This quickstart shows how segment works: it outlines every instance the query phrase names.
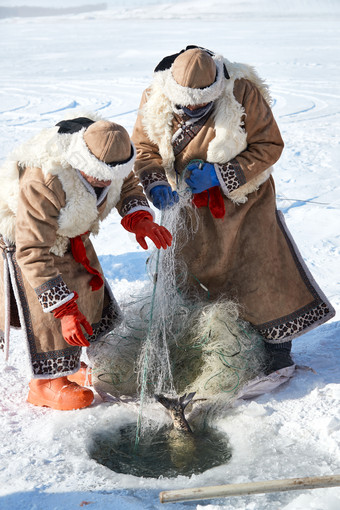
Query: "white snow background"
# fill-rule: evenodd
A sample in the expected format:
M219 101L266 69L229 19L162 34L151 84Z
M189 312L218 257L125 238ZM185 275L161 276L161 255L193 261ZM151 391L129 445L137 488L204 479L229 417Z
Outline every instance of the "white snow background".
M189 44L196 44L223 54L230 60L252 64L269 84L275 101L273 111L285 142L285 151L275 167L278 207L284 211L287 223L314 277L339 313L340 304L339 281L339 120L340 0L171 1L115 0L106 1L107 9L76 14L48 13L36 9L33 17L4 17L9 11L3 8L21 5L49 8L79 7L91 1L79 0L40 1L4 0L0 2L0 159L4 159L10 150L45 127L54 125L63 115L76 107L99 111L104 117L122 123L131 134L142 90L149 84L154 67L164 56L177 52ZM339 324L337 315L332 321L294 341L293 354L296 363L312 367L317 372L298 371L292 381L274 392L240 404L215 424L229 436L234 455L229 463L190 477L148 479L116 473L90 459L86 452L87 437L99 427L112 428L131 421L137 410L126 407L100 403L100 397L88 409L66 412L35 407L26 403L28 376L25 348L20 332L13 331L8 365L0 361L1 412L0 419L0 510L69 510L87 506L90 510L185 509L308 510L338 510L340 506L340 488L322 489L162 505L158 497L160 490L340 473L340 377ZM136 293L146 278L144 264L147 255L121 226L116 210L105 221L94 244L118 302Z

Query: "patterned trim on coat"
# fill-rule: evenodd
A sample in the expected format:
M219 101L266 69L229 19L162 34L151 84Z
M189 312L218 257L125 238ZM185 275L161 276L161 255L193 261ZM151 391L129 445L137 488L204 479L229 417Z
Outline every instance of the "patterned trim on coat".
M150 209L149 204L145 197L139 196L129 196L124 200L120 211L120 215L123 217L132 212L139 210Z
M150 191L156 186L160 185L164 185L169 186L169 184L167 180L165 175L160 172L156 172L147 173L149 172L144 172L140 177L140 181L147 196L150 200Z
M237 189L246 183L246 179L241 167L236 159L233 159L228 162L224 164L215 164L215 170L217 170L217 176L224 192L227 196L231 192Z
M74 293L70 291L60 275L46 282L40 286L34 289L38 297L38 299L45 313L50 312L72 299L74 295Z
M273 343L278 342L283 342L294 338L321 324L334 317L335 311L313 278L292 238L288 229L285 224L284 217L280 211L276 211L277 222L285 238L297 268L304 283L314 299L311 303L288 315L263 324L254 326L266 340Z
M92 324L93 332L92 336L87 336L87 340L92 343L96 342L103 336L110 332L119 325L122 319L121 312L117 304L113 300L108 306L103 309L102 316L101 320L98 323Z
M66 354L65 351L61 351L49 352L49 356L45 359L37 359L32 362L33 372L35 377L39 378L40 375L43 378L55 378L75 372L79 367L80 360L81 348L76 348L78 352L71 354Z
M11 260L14 268L15 280L11 285L16 285L16 287L20 302L18 305L22 314L21 324L23 321L22 328L26 337L31 363L32 376L38 378L51 378L58 377L72 373L79 368L81 351L81 347L76 347L70 346L58 351L51 351L44 353L37 353L32 325L31 317L24 286L21 270L17 263L15 251L11 255Z
M280 321L273 321L265 325L257 326L256 328L259 332L266 340L282 342L288 338L295 337L301 332L309 328L315 324L316 326L326 316L330 313L330 310L325 303L320 303L313 307L313 303L294 313L296 317L292 319L292 315L278 320ZM283 321L280 323L276 322Z

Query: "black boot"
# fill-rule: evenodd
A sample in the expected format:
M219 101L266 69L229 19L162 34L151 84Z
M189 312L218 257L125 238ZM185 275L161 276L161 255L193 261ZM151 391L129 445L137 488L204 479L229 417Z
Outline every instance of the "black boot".
M267 355L265 370L265 375L269 375L269 374L281 369L287 367L294 365L294 361L292 359L290 354L291 352L292 342L290 341L288 342L272 344L265 342L265 348Z

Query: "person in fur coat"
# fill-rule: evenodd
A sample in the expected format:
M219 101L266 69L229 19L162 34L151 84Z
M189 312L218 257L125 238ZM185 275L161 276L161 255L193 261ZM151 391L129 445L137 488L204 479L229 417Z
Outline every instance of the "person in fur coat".
M20 327L25 335L32 376L27 402L62 410L84 408L93 402L93 391L76 383L82 347L88 346L113 329L120 320L120 311L104 275L89 235L98 233L100 223L115 206L122 217L122 226L136 234L136 239L143 248L147 249L146 237L150 238L158 248L166 248L171 245L171 234L153 221L154 214L132 169L135 161L135 149L126 130L120 125L90 114L61 121L54 127L44 130L14 151L0 170L0 247L2 251L0 286L1 307L0 318L0 346L7 351L10 326Z
M182 244L176 241L178 259L185 263L188 271L187 288L202 293L210 300L226 297L238 303L241 317L250 323L262 335L268 355L267 374L294 365L290 353L292 339L334 317L334 310L308 270L285 224L283 216L276 208L273 166L280 157L284 144L271 110L271 99L268 87L251 66L233 62L209 50L194 46L189 46L178 53L166 57L156 66L151 85L144 91L132 137L137 150L135 169L147 196L157 208L162 209L173 206L178 199L177 191L189 186L192 193L192 206L184 211L183 218L189 231L198 216L198 225Z

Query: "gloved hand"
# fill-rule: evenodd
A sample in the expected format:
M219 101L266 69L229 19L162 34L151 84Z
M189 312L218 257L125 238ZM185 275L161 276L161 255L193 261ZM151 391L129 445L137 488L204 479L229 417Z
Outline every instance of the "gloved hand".
M55 309L53 312L55 318L59 318L61 321L62 334L66 342L73 346L89 346L90 344L84 335L81 326L83 326L85 330L89 335L93 335L93 330L86 318L79 310L75 301L78 299L78 295L75 291L73 298L66 303Z
M154 206L159 209L162 210L166 208L170 207L177 203L179 199L177 191L172 191L171 187L166 185L158 185L151 189L150 194L151 199Z
M190 187L193 193L200 193L215 186L219 186L220 184L217 177L215 169L213 164L209 163L200 162L199 160L194 160L187 165L187 170L191 172L190 177L184 180Z
M135 233L137 241L143 249L148 249L148 246L145 240L145 237L149 237L154 243L159 250L162 246L166 250L167 246L171 246L172 239L172 235L165 227L161 226L154 222L151 214L146 211L142 210L126 215L121 221L122 226L130 232Z

